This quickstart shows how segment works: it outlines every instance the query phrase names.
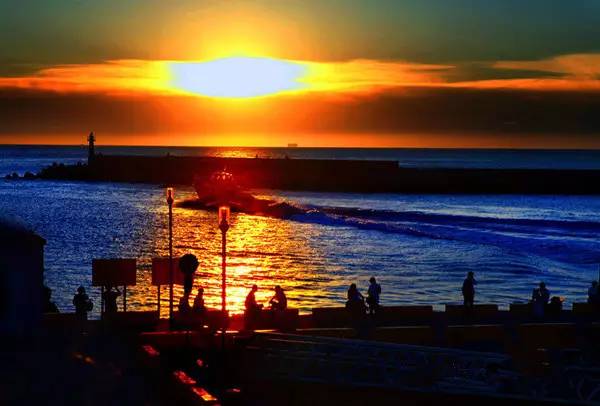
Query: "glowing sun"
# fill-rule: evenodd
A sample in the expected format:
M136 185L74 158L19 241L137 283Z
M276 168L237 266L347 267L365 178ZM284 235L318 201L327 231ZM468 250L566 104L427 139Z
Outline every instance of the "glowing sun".
M202 62L174 62L170 63L171 85L175 88L187 92L210 97L237 98L245 98L270 95L283 92L297 90L305 85L299 80L306 75L307 67L301 63L262 57L230 57Z

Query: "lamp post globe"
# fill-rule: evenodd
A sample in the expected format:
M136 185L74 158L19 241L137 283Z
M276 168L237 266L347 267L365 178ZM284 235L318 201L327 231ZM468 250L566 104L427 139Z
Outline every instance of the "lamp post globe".
M218 217L219 229L224 233L228 232L229 226L230 212L230 208L231 207L223 205L225 206L220 206L218 210Z
M166 200L168 205L171 207L174 201L174 192L173 188L170 187L166 189Z

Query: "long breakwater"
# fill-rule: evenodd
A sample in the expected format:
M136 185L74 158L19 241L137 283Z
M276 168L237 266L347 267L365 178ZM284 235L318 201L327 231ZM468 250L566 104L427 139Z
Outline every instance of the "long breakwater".
M71 165L55 164L44 169L37 175L44 179L61 179L95 181L161 183L191 185L195 176L207 177L215 171L225 169L235 175L239 183L244 187L292 190L376 193L501 193L538 194L600 194L600 170L562 169L477 169L455 168L407 168L399 166L396 161L248 158L165 156L160 157L111 155L94 155L87 164Z

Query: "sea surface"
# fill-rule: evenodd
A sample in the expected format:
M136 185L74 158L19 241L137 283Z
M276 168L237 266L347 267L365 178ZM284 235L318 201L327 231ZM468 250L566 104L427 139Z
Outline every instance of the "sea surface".
M306 213L286 220L234 213L228 237L228 308L241 313L245 296L251 284L259 284L258 301L267 301L275 284L284 287L292 305L307 313L313 306L343 306L348 285L354 282L364 294L373 275L382 284L382 304L431 304L438 308L461 300L460 289L465 273L473 270L478 281L476 301L508 306L511 302L526 302L537 282L544 280L553 295L564 296L568 303L585 300L590 281L598 278L600 258L600 196L348 194L254 190L254 194L307 208ZM0 217L21 223L46 238L45 279L61 311L73 311L71 300L77 286L84 285L99 304L99 289L91 286L91 262L93 258L138 258L138 285L128 288L128 306L137 309L156 309L158 289L150 285L150 258L168 255L167 208L163 190L158 185L0 179ZM516 168L557 168L600 169L600 151L466 150L380 149L99 147L99 153L112 154L246 156L334 159L372 159L395 160L402 166L421 167ZM204 287L208 306L220 306L220 236L215 213L177 206L177 202L196 196L191 186L175 190L174 227L174 251L177 256L190 252L196 254L201 262L194 284ZM34 172L53 162L73 163L86 160L86 147L0 146L0 174ZM167 287L162 290L162 313L167 309ZM176 300L182 292L177 288Z

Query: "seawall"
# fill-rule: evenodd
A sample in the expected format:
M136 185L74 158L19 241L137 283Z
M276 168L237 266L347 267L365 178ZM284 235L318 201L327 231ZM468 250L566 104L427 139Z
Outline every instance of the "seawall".
M38 176L45 179L72 179L93 181L136 182L191 185L195 176L209 177L214 171L225 169L234 174L239 183L248 188L262 188L292 190L347 192L444 193L490 193L547 194L600 194L600 170L504 169L409 168L399 167L397 161L289 159L233 158L169 156L158 157L140 156L96 155L87 165L69 166L58 165L46 168Z

